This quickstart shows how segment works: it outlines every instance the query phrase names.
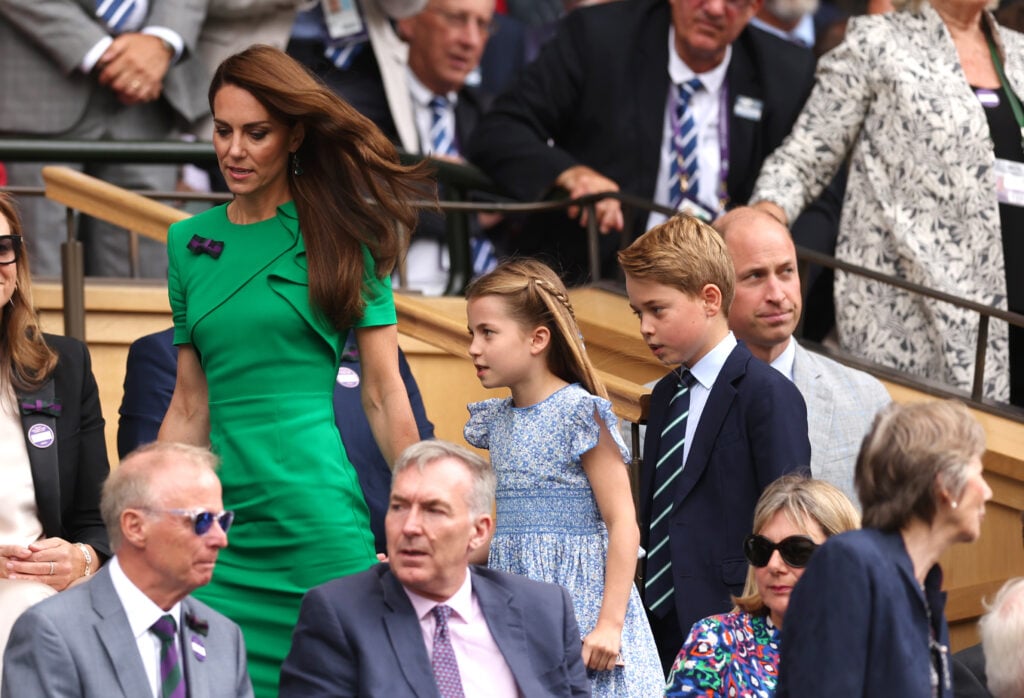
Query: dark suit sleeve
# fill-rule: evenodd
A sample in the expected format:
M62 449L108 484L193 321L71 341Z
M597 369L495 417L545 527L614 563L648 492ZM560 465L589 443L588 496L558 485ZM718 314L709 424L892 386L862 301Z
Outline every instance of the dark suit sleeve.
M120 459L139 446L156 440L162 422L172 397L176 380L176 349L173 345L173 329L146 336L134 342L129 349L127 360L117 437L118 452Z
M575 616L571 598L567 590L563 587L558 587L562 597L563 615L564 620L563 631L565 654L567 664L566 669L570 680L571 696L591 697L591 687L582 658L582 651L581 636Z
M558 175L570 167L580 164L576 158L558 146L549 146L548 140L560 141L559 134L571 123L578 110L580 96L588 67L580 22L571 14L561 24L557 36L547 43L537 59L527 67L510 90L498 98L476 127L467 150L467 158L486 172L513 196L525 200L539 200L549 191Z
M426 410L420 390L404 353L399 349L399 363L400 373L406 389L417 426L420 440L434 439L434 424L427 418Z
M776 375L767 374L771 378L752 395L751 407L747 417L747 428L758 487L761 491L772 482L787 473L800 471L809 472L811 452L808 434L806 405L798 389L780 374Z
M312 588L303 598L298 621L293 634L291 648L283 664L280 677L279 698L305 698L357 696L359 692L358 660L355 648L348 639L336 613L329 602L323 588ZM346 603L358 603L358 600L346 600Z
M776 695L780 698L805 698L809 696L865 696L865 668L870 671L868 664L869 628L872 621L871 584L865 564L856 558L856 551L846 547L827 544L818 550L792 593L786 613L781 641L780 676Z
M992 698L992 694L988 691L986 683L985 660L981 645L974 645L952 655L951 660L954 698Z
M75 662L62 633L51 620L30 610L19 617L12 629L4 656L1 698L21 698L29 695L35 698L64 698L81 694L81 687Z
M109 473L104 426L96 381L92 371L90 355L85 345L75 341L73 345L81 354L79 361L70 362L70 366L82 366L81 375L69 376L69 380L79 381L77 393L81 399L78 441L78 461L75 476L75 489L71 515L64 514L62 525L72 542L81 542L89 544L105 559L110 557L109 540L99 510L100 490Z

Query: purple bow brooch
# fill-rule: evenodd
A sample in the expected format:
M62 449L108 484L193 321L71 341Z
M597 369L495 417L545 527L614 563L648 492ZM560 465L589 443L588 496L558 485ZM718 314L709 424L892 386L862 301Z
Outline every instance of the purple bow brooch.
M190 641L190 648L197 660L201 662L206 660L207 652L203 638L207 636L209 631L209 625L207 621L198 617L193 613L186 613L186 623L187 627L199 635L192 635Z
M224 247L224 242L202 237L198 235L194 235L187 245L188 249L196 255L207 254L215 260L219 258L223 251Z
M34 401L24 401L19 404L20 410L23 415L36 414L41 414L56 417L60 417L62 408L59 400L49 401L38 399Z

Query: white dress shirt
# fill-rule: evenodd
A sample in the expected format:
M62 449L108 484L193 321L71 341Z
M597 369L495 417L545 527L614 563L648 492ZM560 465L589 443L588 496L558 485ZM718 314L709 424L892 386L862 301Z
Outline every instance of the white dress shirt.
M431 154L432 145L431 138L431 129L433 114L433 109L430 105L430 101L434 98L435 94L418 80L411 69L407 69L407 78L412 98L415 122L419 139L421 154ZM453 137L453 143L457 150L459 145L455 139L456 130L455 119L455 107L458 100L458 92L450 92L442 96L448 100L448 104L444 118L446 127Z
M173 617L179 630L175 638L178 655L184 668L184 658L180 641L181 613L181 603L176 603L169 611L164 611L139 589L124 573L116 555L108 562L109 573L112 583L124 609L152 690L154 698L160 698L160 657L161 641L149 628L164 615L168 614Z
M689 369L696 381L690 390L690 404L686 427L686 439L684 444L683 463L686 463L699 421L711 390L730 354L737 345L737 341L731 330L718 344ZM685 366L679 369L684 370Z
M791 336L787 345L783 352L772 361L770 365L777 370L790 381L794 381L795 345L795 341Z
M674 155L673 142L672 113L676 107L676 94L677 86L695 77L700 79L703 87L692 95L690 104L698 134L697 167L698 186L697 191L698 202L713 213L719 212L719 187L721 176L721 146L719 138L722 93L731 56L731 46L727 47L725 56L721 63L709 72L696 74L676 53L674 28L669 28L669 60L668 69L671 83L666 97L658 172L654 197L655 202L667 205L669 201L669 180L671 164ZM653 212L648 219L648 229L664 221L666 217Z

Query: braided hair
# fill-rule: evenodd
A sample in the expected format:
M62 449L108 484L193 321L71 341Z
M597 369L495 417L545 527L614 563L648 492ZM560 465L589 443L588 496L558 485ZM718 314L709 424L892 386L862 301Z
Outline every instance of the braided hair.
M577 383L593 394L607 399L607 392L587 354L566 287L552 269L540 261L524 258L507 260L489 273L473 281L465 292L467 300L485 296L498 296L505 299L509 315L527 330L544 325L551 333L551 347L547 355L548 369L558 377L570 383Z

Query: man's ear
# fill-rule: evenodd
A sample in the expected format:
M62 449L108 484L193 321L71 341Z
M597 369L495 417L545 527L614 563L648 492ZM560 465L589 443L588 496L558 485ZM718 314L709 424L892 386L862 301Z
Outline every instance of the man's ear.
M531 348L531 353L535 355L545 350L550 345L551 339L551 331L545 326L539 326L532 331L530 338Z
M704 304L705 312L708 317L712 317L721 313L722 309L722 293L717 285L709 283L704 285L699 294L700 298Z
M148 534L147 530L148 526L148 521L138 510L132 509L127 509L122 512L119 520L120 524L123 541L130 544L135 547L141 548L145 547Z
M489 544L494 532L495 525L494 518L491 514L480 514L474 518L474 529L469 541L469 549L471 553Z

